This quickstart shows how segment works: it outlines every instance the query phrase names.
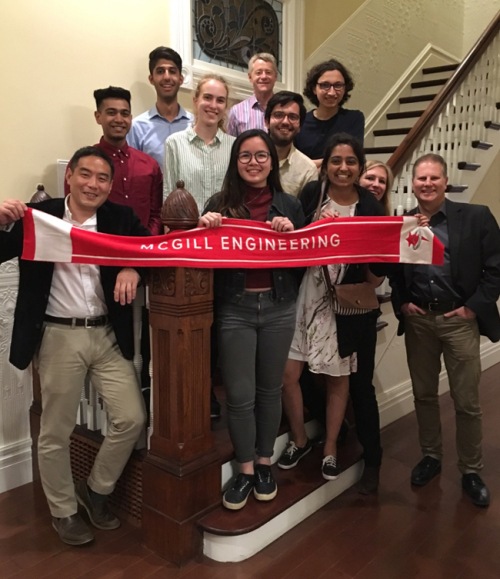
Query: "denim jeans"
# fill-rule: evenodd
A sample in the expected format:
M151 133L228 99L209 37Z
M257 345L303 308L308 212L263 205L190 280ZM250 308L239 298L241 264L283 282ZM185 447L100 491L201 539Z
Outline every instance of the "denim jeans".
M217 325L219 348L219 358L223 381L226 389L229 433L234 447L237 461L241 463L253 461L255 453L262 457L271 457L281 418L281 399L282 377L295 327L295 301L276 302L273 291L260 293L246 292L238 303L218 302L217 307Z

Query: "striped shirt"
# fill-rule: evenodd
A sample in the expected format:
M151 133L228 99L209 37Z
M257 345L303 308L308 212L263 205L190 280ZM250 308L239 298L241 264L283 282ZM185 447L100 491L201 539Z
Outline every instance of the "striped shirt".
M192 126L183 131L171 135L165 143L164 182L163 196L164 200L170 192L175 189L178 180L184 181L186 190L193 195L201 213L208 199L214 194L220 191L229 163L231 149L235 138L228 135L219 129L212 143L208 145L198 136Z
M233 106L230 110L228 116L227 129L227 133L236 137L243 132L250 129L259 129L267 131L264 120L264 116L265 110L257 100L254 94L251 97Z

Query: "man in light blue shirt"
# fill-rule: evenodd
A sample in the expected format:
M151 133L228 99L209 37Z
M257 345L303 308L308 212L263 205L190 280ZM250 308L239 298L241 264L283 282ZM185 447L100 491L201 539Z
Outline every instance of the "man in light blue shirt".
M163 166L164 148L165 140L173 133L185 130L192 123L193 115L185 110L178 102L177 97L179 89L183 82L182 69L182 60L179 54L171 48L160 46L153 50L149 56L149 82L154 86L157 96L156 104L149 110L138 116L133 122L131 131L127 134L127 141L130 146L146 153L155 159L162 169Z

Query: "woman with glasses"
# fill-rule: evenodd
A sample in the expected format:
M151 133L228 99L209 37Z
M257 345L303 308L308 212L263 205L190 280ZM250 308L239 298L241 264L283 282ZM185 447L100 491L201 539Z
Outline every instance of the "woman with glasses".
M256 500L269 501L277 495L277 489L270 466L281 417L281 391L282 377L295 326L295 305L299 282L296 269L215 269L214 286L220 366L227 396L228 428L240 471L223 495L223 506L233 510L243 508L252 489ZM239 134L232 148L229 165L221 191L210 198L199 226L214 227L221 225L222 217L254 220L268 223L273 230L280 232L292 231L303 226L304 216L301 204L298 200L282 191L279 176L279 163L275 147L265 131L254 129Z
M362 112L357 110L347 110L343 108L344 103L350 98L350 93L355 86L351 74L339 61L332 59L316 65L308 72L303 93L317 108L307 113L305 121L294 141L296 148L313 160L318 168L321 166L327 141L336 133L347 133L358 139L363 146L364 138L364 116Z

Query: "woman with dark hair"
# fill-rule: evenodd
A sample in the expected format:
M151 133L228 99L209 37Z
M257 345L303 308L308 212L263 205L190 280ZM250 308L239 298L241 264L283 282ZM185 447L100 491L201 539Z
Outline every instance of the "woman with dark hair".
M295 304L299 283L296 269L216 269L214 276L214 290L216 301L216 319L219 348L219 360L227 397L228 426L240 471L224 494L223 503L225 507L236 511L244 506L251 491L258 500L267 501L276 497L277 489L270 466L281 417L281 391L282 377L295 327ZM199 224L206 227L220 226L223 217L249 219L269 223L273 230L281 232L292 231L303 226L304 216L301 204L297 199L283 192L279 177L279 162L275 147L267 133L256 129L242 132L232 146L229 165L221 191L210 199Z
M335 480L341 472L337 462L337 439L344 415L349 392L349 378L366 369L361 367L366 361L357 357L357 353L363 350L365 340L376 340L376 323L378 307L374 288L381 280L372 273L366 264L335 264L326 266L309 268L304 276L299 292L296 327L283 379L283 404L291 427L293 439L277 464L284 469L292 468L312 449L304 425L302 395L299 380L307 362L310 373L323 375L326 391L326 435L322 468L323 477L328 480ZM384 209L372 194L358 185L357 181L364 168L364 156L361 143L350 135L343 133L333 136L326 148L319 180L306 185L299 196L306 216L306 223L329 217L370 216L384 216ZM372 458L377 469L380 465L381 453L376 399L373 392L376 416L368 426L375 442L362 437L363 423L357 433L365 449L374 455L364 456L367 461ZM341 304L339 285L359 284L359 289L364 282L370 282L364 288L367 307L358 309L354 306L349 309ZM374 351L366 370L373 375ZM356 287L350 286L349 291L355 291ZM373 448L378 438L378 449ZM354 402L360 397L353 397Z
M339 61L332 59L316 65L308 72L303 93L317 108L307 113L305 121L294 141L296 148L313 160L319 169L324 157L326 143L335 134L344 132L354 136L363 144L364 138L364 114L358 110L347 110L343 108L344 103L350 98L350 93L355 86L351 74Z

